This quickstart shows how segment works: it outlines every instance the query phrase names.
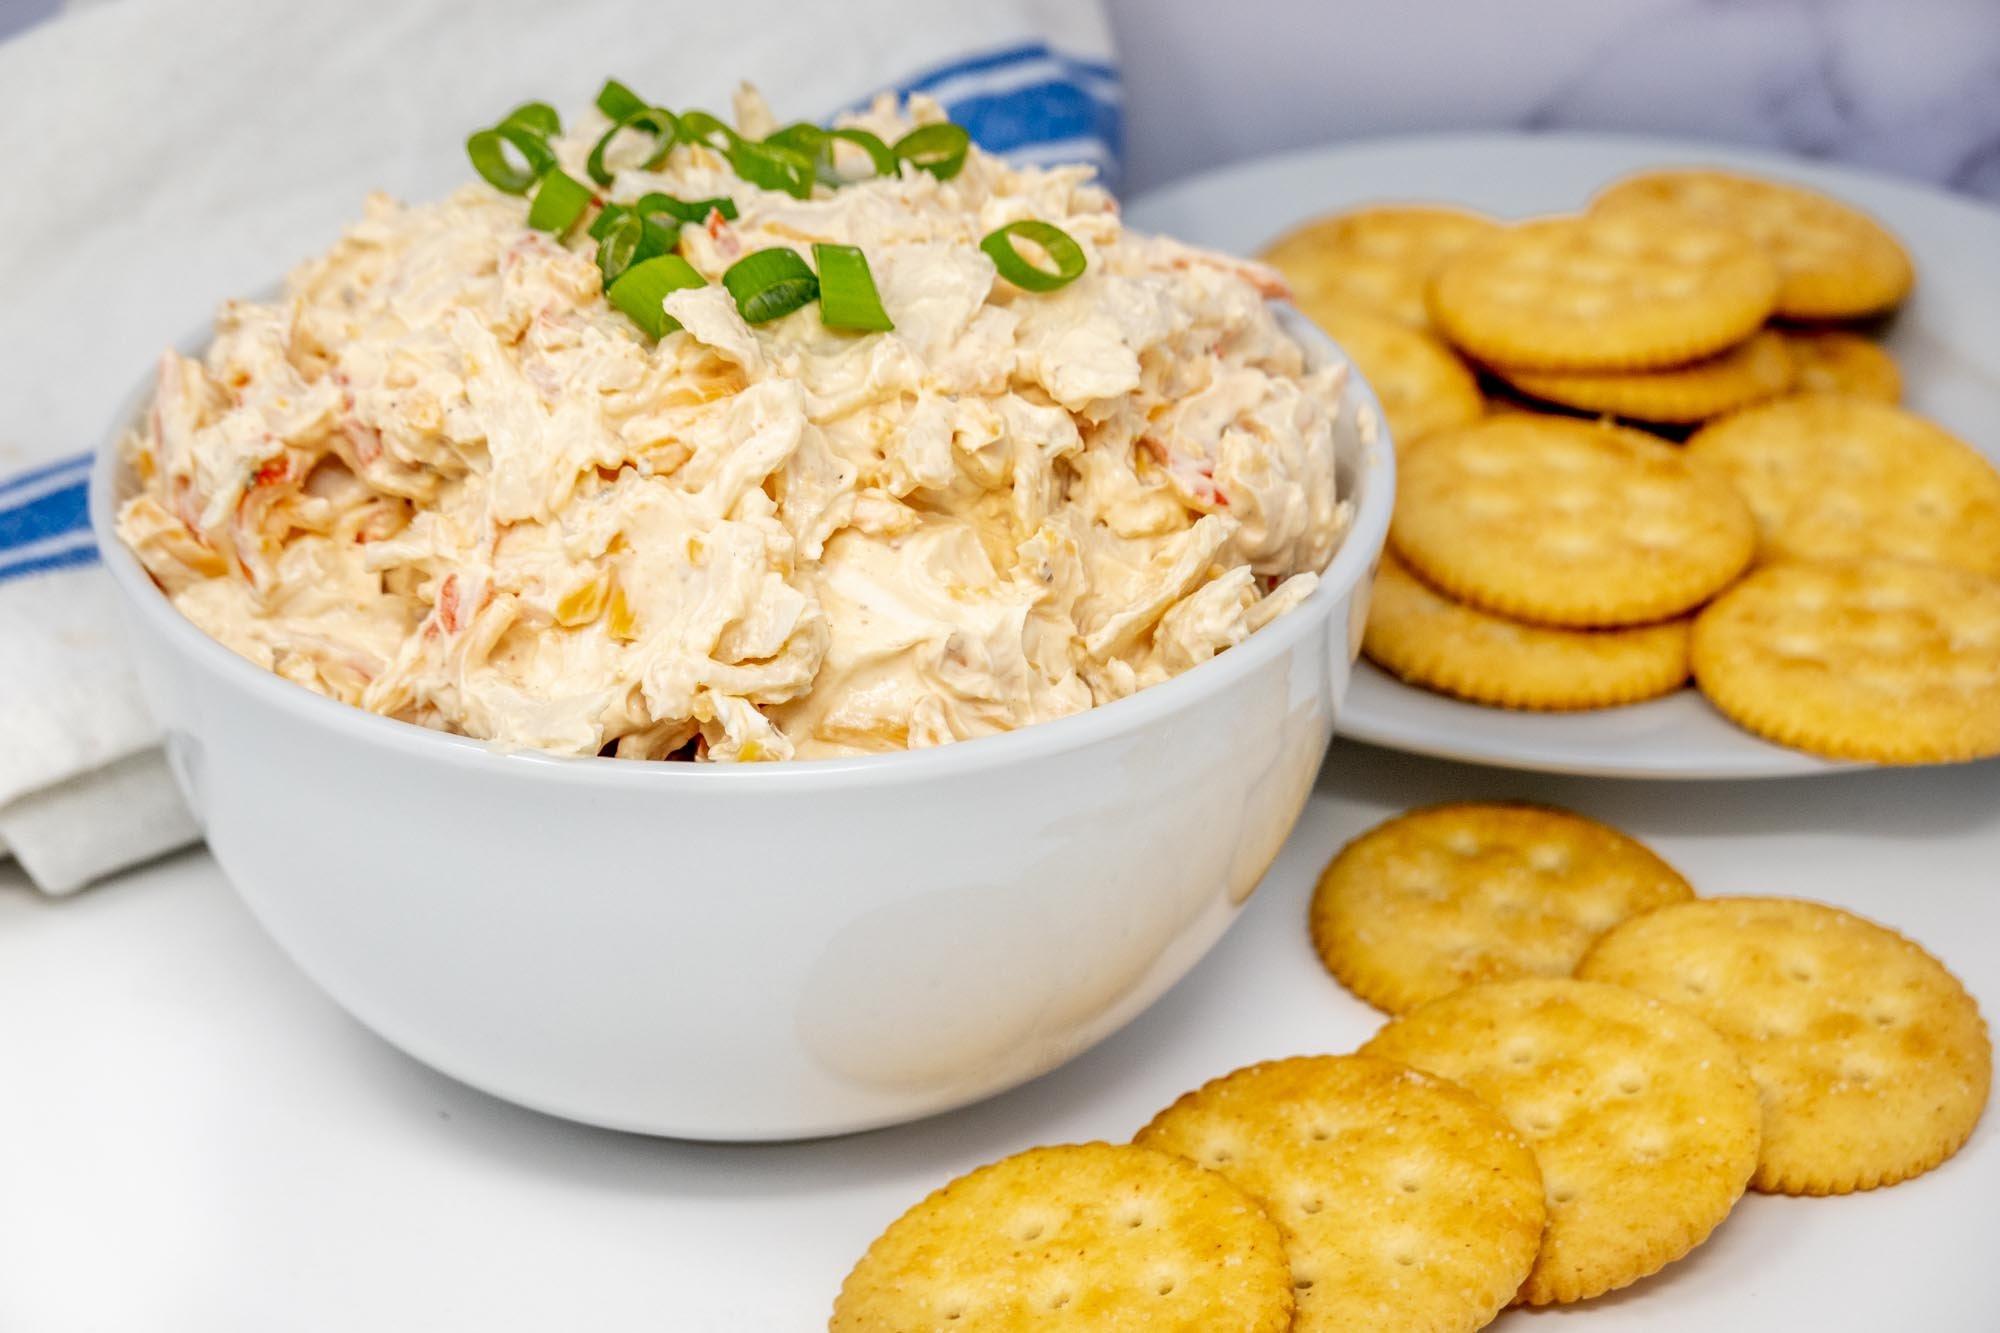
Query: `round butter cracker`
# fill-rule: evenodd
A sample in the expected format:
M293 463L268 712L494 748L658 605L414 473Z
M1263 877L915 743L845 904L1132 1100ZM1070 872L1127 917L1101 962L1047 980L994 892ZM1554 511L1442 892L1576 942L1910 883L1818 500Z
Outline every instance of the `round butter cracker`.
M1796 391L1803 393L1832 393L1847 394L1891 404L1901 401L1903 376L1894 358L1879 342L1842 328L1786 328L1780 332L1797 371Z
M1771 314L1778 278L1771 261L1755 244L1735 232L1673 214L1555 216L1524 223L1468 247L1439 266L1427 295L1432 319L1448 340L1479 361L1520 370L1632 371L1682 364L1713 355L1750 337Z
M1292 1281L1278 1230L1258 1205L1221 1177L1174 1156L1140 1147L1096 1143L1031 1149L961 1176L912 1207L872 1244L841 1287L828 1333L1032 1333L1173 1331L1177 1333L1285 1333L1293 1315Z
M1691 1014L1629 989L1570 979L1533 979L1468 986L1389 1022L1361 1052L1425 1069L1460 1084L1504 1114L1535 1150L1547 1193L1549 1224L1519 1300L1534 1305L1579 1301L1621 1287L1659 1270L1699 1245L1731 1211L1757 1164L1760 1113L1756 1088L1743 1062L1724 1038Z
M1508 414L1430 437L1399 461L1399 490L1389 538L1396 552L1419 576L1455 599L1500 615L1547 625L1592 628L1649 623L1685 613L1724 587L1746 567L1754 551L1754 525L1742 501L1723 478L1692 464L1676 448L1635 430L1551 416Z
M1885 403L1852 396L1800 395L1746 410L1705 426L1687 441L1687 456L1725 474L1745 498L1758 523L1760 554L1763 560L1841 560L1880 556L1949 564L2000 577L2000 471L1975 449L1933 422Z
M1785 338L1767 329L1711 357L1684 365L1649 371L1567 372L1498 369L1497 373L1521 393L1574 410L1663 424L1692 424L1783 394L1793 386L1796 371Z
M1689 645L1697 685L1715 706L1738 724L1769 739L1829 757L1890 763L1950 762L2000 754L2000 580L1944 566L1885 560L1820 564L1786 563L1758 569L1697 615Z
M1485 216L1454 207L1417 204L1384 204L1367 206L1308 221L1268 245L1261 257L1284 274L1305 309L1318 302L1362 306L1415 328L1429 325L1424 295L1431 274L1445 258L1501 229L1499 223Z
M1693 896L1693 889L1672 867L1643 845L1611 828L1566 811L1522 804L1458 803L1413 810L1377 826L1346 845L1322 873L1310 907L1312 939L1328 970L1362 1000L1395 1015L1470 984L1535 976L1568 977L1595 939L1624 919Z
M1140 1131L1136 1143L1180 1155L1218 1172L1262 1204L1283 1233L1296 1293L1295 1333L1342 1333L1356 1328L1462 1333L1482 1327L1511 1301L1535 1258L1544 1223L1543 1186L1533 1153L1502 1117L1461 1087L1407 1067L1363 1056L1310 1056L1268 1062L1235 1071L1183 1096Z
M1914 284L1914 271L1906 252L1892 233L1865 213L1817 191L1798 185L1710 169L1686 168L1643 172L1612 184L1593 201L1592 211L1607 215L1655 215L1663 209L1739 231L1768 251L1780 275L1775 314L1800 321L1852 319L1880 313L1900 303Z
M1358 307L1301 297L1300 308L1337 342L1380 399L1393 442L1402 448L1428 435L1480 419L1486 403L1473 373L1446 344L1429 333Z
M1639 989L1697 1013L1737 1045L1762 1093L1764 1128L1755 1189L1790 1194L1836 1194L1894 1184L1934 1168L1968 1139L1987 1102L1992 1072L1991 1040L1972 997L1946 968L1917 944L1868 920L1823 904L1778 898L1718 898L1676 905L1626 922L1600 939L1580 965L1578 976Z
M1392 552L1385 552L1372 591L1363 648L1369 659L1407 683L1477 703L1524 710L1567 711L1623 705L1669 693L1688 681L1689 618L1619 629L1571 630L1518 622L1453 601L1416 578Z

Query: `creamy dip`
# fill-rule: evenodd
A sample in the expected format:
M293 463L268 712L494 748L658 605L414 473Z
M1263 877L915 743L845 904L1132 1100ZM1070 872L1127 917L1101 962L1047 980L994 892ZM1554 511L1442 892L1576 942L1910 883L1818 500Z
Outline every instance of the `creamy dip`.
M620 170L608 196L730 197L739 215L684 228L679 252L711 282L664 298L683 328L653 342L605 299L591 241L530 230L526 202L482 183L414 208L377 195L331 251L294 271L280 300L226 303L203 359L164 355L150 409L125 446L142 488L121 508L119 530L182 614L234 652L322 695L432 728L560 753L735 761L836 756L927 746L1019 728L1112 701L1202 663L1300 602L1339 542L1349 514L1335 487L1333 433L1341 368L1314 368L1266 304L1282 285L1266 268L1127 230L1088 168L1020 169L976 150L944 182L914 167L796 198L742 181L715 151L683 144L656 171ZM862 335L826 329L812 307L752 326L717 279L749 251L821 241L861 246L895 329ZM1087 271L1058 292L1028 293L999 277L979 238L1019 218L1056 223L1084 248ZM920 97L850 119L888 139L943 115ZM553 147L574 176L608 122L595 116ZM736 109L745 134L769 131L764 104L747 93Z

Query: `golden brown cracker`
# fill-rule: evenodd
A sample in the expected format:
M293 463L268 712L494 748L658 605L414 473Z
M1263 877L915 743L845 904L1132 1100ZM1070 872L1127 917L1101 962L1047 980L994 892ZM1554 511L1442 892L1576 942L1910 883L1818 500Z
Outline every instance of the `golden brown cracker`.
M2000 577L2000 469L1968 444L1932 422L1893 406L1853 396L1799 395L1734 414L1703 428L1688 441L1687 455L1727 475L1746 500L1758 523L1760 554L1764 560L1841 560L1880 556L1951 564Z
M1530 979L1468 986L1389 1022L1361 1052L1413 1065L1457 1082L1501 1111L1534 1147L1543 1175L1550 1213L1540 1252L1519 1299L1537 1305L1586 1299L1651 1274L1699 1245L1732 1209L1756 1167L1759 1130L1758 1091L1742 1061L1724 1038L1692 1015L1629 989L1569 979Z
M1699 613L1691 634L1691 664L1698 685L1718 709L1745 728L1776 741L1825 756L1888 763L1922 763L1964 760L2000 753L2000 580L1943 566L1884 560L1818 564L1785 563L1757 570Z
M1501 615L1548 625L1588 628L1648 623L1679 615L1713 595L1746 568L1755 546L1751 515L1726 481L1687 461L1678 449L1638 432L1605 424L1513 413L1428 438L1399 461L1398 495L1389 536L1396 552L1419 576L1458 600Z
M1402 1013L1468 984L1535 976L1568 977L1594 939L1626 918L1693 896L1693 889L1672 867L1636 840L1577 814L1522 804L1458 803L1413 810L1377 826L1346 845L1321 875L1310 909L1312 939L1329 971L1360 998L1391 1014Z
M1543 1186L1533 1153L1500 1115L1463 1089L1432 1075L1366 1056L1309 1056L1268 1062L1237 1070L1185 1095L1154 1118L1134 1141L1208 1166L1260 1202L1281 1230L1294 1277L1297 1333L1377 1329L1464 1333L1482 1327L1512 1300L1535 1258L1544 1224Z
M1546 218L1524 223L1468 247L1439 266L1428 293L1430 316L1448 340L1478 360L1519 370L1639 370L1681 364L1720 352L1750 337L1771 313L1778 276L1761 249L1737 233L1673 214L1617 214Z
M1807 320L1851 319L1879 313L1900 303L1912 286L1915 273L1905 250L1890 231L1861 211L1805 186L1711 169L1680 168L1643 172L1612 184L1593 201L1592 211L1603 214L1654 213L1667 209L1741 232L1767 250L1781 275L1775 313L1784 318Z
M1365 206L1307 221L1270 244L1260 257L1284 273L1304 309L1320 303L1362 306L1419 329L1429 326L1424 293L1431 274L1442 260L1499 229L1499 222L1456 207L1416 204L1382 204Z
M1279 1231L1258 1205L1221 1177L1174 1156L1141 1147L1095 1143L1030 1149L951 1181L903 1214L872 1244L842 1285L829 1326L830 1333L937 1333L964 1328L969 1333L1058 1333L1062 1330L1158 1330L1281 1333L1292 1326L1292 1284Z
M1895 404L1902 398L1902 376L1895 359L1879 342L1848 330L1836 328L1785 328L1780 333L1791 355L1797 375L1796 390L1802 393L1840 393Z
M1579 710L1628 704L1670 693L1688 680L1688 617L1623 629L1573 630L1521 623L1453 601L1415 577L1391 552L1385 552L1373 589L1363 648L1370 659L1405 682L1477 703L1537 711Z
M1707 358L1684 365L1648 371L1600 372L1498 371L1517 391L1574 410L1658 423L1683 424L1699 422L1785 393L1794 384L1795 372L1785 338L1766 329L1735 346Z
M1760 1089L1765 1116L1755 1189L1792 1194L1836 1194L1893 1184L1937 1167L1967 1140L1984 1109L1991 1080L1993 1047L1975 1002L1955 976L1921 947L1883 926L1821 903L1775 898L1718 898L1672 906L1615 927L1586 954L1578 976L1633 987L1695 1012L1737 1045Z
M1429 333L1355 306L1301 298L1301 309L1336 341L1378 396L1394 443L1404 447L1427 435L1479 419L1486 405L1473 373L1446 344Z

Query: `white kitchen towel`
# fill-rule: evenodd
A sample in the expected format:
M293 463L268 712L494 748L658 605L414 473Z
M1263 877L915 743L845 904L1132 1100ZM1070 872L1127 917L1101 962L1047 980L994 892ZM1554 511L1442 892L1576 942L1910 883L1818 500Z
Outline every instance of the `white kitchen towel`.
M44 891L58 894L192 840L198 831L173 792L113 618L112 594L84 522L85 458L162 347L186 339L226 296L253 293L332 241L371 188L414 199L437 197L467 178L464 136L527 98L581 108L610 75L669 105L725 108L739 80L758 83L782 119L824 117L887 87L937 97L983 146L1026 162L1093 161L1115 186L1121 128L1119 89L1104 15L1095 0L994 0L964 5L925 0L730 0L722 4L643 0L348 0L295 6L260 0L118 0L62 16L0 45L0 124L8 125L8 187L0 192L0 696L0 840Z

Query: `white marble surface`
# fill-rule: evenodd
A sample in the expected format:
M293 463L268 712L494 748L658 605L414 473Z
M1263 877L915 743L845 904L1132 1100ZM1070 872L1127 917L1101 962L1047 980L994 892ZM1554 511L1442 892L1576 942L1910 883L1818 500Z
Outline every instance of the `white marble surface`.
M1358 137L1424 130L1518 127L1616 129L1687 135L1849 161L2000 199L2000 3L1991 0L1374 0L1107 0L1127 82L1129 190L1136 193L1190 172L1265 152Z

